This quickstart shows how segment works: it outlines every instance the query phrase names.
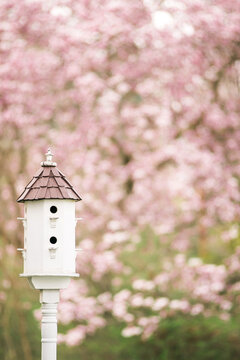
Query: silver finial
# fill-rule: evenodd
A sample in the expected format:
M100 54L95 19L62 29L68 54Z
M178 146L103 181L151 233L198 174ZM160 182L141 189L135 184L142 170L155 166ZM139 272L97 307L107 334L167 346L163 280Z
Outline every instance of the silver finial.
M46 154L45 153L46 157L46 161L41 162L41 165L44 166L55 166L57 165L55 161L54 163L52 160L53 156L53 153L52 153L50 148L48 148L48 150Z

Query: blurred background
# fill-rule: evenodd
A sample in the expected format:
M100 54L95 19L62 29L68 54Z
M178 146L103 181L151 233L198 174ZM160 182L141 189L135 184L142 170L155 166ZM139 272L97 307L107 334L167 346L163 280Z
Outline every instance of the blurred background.
M77 205L77 216L85 218L77 228L77 243L84 251L78 255L77 270L82 276L62 292L59 308L59 358L91 360L111 359L118 360L178 360L190 358L196 360L234 360L240 358L240 238L239 234L240 136L239 102L240 70L240 3L236 0L25 0L0 0L0 187L1 199L0 226L0 358L4 360L40 359L39 294L17 275L22 271L22 258L16 251L23 243L23 226L16 218L23 215L22 205L15 201L40 166L47 148L51 146L55 161L83 198Z

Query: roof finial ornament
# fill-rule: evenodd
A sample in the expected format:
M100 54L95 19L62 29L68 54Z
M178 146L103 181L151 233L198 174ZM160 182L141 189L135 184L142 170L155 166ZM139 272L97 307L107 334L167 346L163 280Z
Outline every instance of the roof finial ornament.
M46 160L42 162L41 161L41 166L55 166L57 165L56 162L54 162L52 161L53 153L52 153L50 148L48 148L48 150L46 154L45 153L46 157Z

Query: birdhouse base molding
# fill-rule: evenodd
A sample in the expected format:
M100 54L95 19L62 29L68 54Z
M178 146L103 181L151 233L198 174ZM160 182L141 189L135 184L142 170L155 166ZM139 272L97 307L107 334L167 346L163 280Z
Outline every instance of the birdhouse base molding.
M72 277L79 277L79 274L75 273L73 274L60 275L55 274L43 275L33 274L35 275L30 275L20 274L20 277L26 277L31 287L32 288L42 290L52 290L57 289L55 290L67 288L69 284Z

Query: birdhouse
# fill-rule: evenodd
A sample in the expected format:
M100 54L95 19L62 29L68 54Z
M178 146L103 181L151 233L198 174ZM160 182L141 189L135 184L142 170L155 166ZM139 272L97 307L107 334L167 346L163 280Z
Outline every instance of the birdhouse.
M41 167L17 200L19 202L24 203L24 217L19 219L22 220L24 228L24 248L18 250L22 251L24 262L24 270L22 276L30 278L35 277L66 277L79 276L75 272L75 260L76 256L75 241L75 228L77 220L75 217L75 203L81 199L78 194L62 172L56 167L56 163L52 161L53 154L49 148L46 157L46 161L41 162Z

